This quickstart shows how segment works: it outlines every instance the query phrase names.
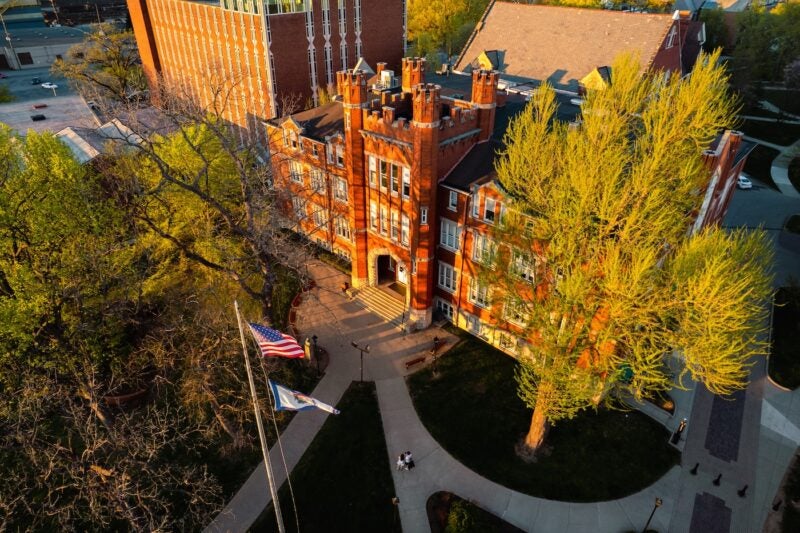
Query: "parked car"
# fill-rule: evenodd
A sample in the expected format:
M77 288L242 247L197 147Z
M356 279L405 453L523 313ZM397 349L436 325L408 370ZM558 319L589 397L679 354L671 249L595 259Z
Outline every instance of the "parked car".
M37 77L36 77L32 79L31 82L32 85L36 85L41 83L41 79Z
M0 72L0 79L6 78L7 77L4 73Z
M753 187L752 181L746 176L742 174L740 174L737 181L737 187L740 189L752 189Z
M43 103L36 103L32 105L32 109L35 110L46 108L48 107L47 104Z
M47 89L57 89L58 87L58 85L50 82L46 82L41 84L41 87Z
M42 114L34 114L36 115L31 115L31 120L34 121L41 121L46 119L46 116Z

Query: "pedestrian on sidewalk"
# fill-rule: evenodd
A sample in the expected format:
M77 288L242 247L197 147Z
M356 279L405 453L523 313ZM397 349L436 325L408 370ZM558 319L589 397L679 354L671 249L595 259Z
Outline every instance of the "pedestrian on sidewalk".
M396 464L397 464L397 469L398 471L407 470L408 468L405 461L405 453L399 455L399 457Z
M412 454L410 451L406 451L404 459L406 467L409 470L414 468L415 464L413 459Z

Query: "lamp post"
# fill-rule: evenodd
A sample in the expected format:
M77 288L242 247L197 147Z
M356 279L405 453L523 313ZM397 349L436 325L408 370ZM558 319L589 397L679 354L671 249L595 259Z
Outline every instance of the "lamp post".
M317 370L318 372L318 377L320 374L320 367L318 354L317 347L317 342L318 338L316 335L312 335L314 357L316 361Z
M657 508L661 506L663 504L663 500L660 498L656 497L655 500L653 509L642 531L642 533L646 533L646 532L655 513Z
M370 346L368 344L363 347L359 346L359 344L354 341L350 341L352 346L360 351L360 382L363 382L363 361L364 353L369 354L369 350Z

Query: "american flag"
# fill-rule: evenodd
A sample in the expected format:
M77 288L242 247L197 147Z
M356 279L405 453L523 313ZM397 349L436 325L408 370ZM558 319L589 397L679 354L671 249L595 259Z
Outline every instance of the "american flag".
M275 356L289 358L301 358L305 357L305 353L303 349L293 337L280 332L258 324L248 323L249 326L264 357Z

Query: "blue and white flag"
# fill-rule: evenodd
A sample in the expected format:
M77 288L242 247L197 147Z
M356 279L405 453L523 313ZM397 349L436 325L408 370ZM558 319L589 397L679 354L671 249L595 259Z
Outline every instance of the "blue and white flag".
M331 406L302 393L289 389L269 380L269 384L272 390L275 401L275 410L293 410L297 411L317 408L338 415L340 411Z

